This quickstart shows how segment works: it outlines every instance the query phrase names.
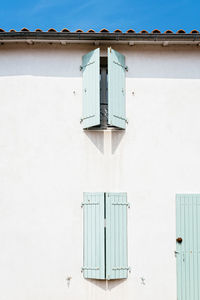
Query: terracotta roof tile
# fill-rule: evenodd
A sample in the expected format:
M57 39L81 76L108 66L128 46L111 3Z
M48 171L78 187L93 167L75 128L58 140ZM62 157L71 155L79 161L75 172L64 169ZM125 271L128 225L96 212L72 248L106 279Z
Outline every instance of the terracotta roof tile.
M162 32L157 29L156 29L152 31L152 34L160 34Z
M50 32L58 32L53 28L51 28L47 31Z
M185 34L186 32L182 29L181 29L177 31L177 34Z
M163 33L168 34L173 34L173 31L169 30L167 30Z
M109 33L109 30L108 30L104 28L99 31L102 33Z
M90 33L94 33L96 32L92 29L90 29L86 32Z
M130 29L125 32L127 33L134 33L136 32L132 29Z
M30 31L26 28L22 28L21 31L24 32L24 31L28 32Z
M119 29L117 29L113 32L116 33L121 33L123 32Z
M63 32L71 32L66 28L64 28L60 31Z
M198 34L200 32L196 30L193 30L189 33L194 34Z

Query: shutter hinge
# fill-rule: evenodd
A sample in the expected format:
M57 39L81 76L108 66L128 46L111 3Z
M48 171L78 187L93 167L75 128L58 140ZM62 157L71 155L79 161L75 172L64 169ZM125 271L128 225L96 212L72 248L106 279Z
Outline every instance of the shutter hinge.
M112 115L115 117L126 122L128 125L128 119L115 115Z
M91 268L93 267L82 267L81 270L82 273L84 270L99 270L99 268L97 267Z
M122 203L124 202L121 203L117 202L113 202L112 205L124 205L128 207L129 209L130 207L130 203Z
M81 203L81 207L83 207L85 205L99 205L99 202L90 202L88 199L88 202L83 202Z
M127 271L131 272L131 267L130 266L128 267L115 267L111 269L116 271L119 270L129 270Z
M114 63L120 66L126 71L128 72L128 66L125 66L116 61L113 60L113 64Z
M80 71L84 70L82 69L94 63L96 62L94 61L92 62L87 63L89 64L84 65L80 65Z
M80 123L81 123L85 120L90 118L95 117L95 115L91 115L89 116L84 118L80 118Z

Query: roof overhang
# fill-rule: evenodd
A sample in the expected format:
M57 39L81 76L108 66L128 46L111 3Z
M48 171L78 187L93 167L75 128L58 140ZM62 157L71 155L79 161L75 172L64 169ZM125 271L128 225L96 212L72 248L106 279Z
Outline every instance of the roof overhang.
M118 44L125 43L130 45L139 44L160 44L164 45L173 44L200 44L200 34L174 33L166 34L168 33L158 33L160 34L149 33L96 33L58 32L25 32L0 32L0 43L14 43L25 42L29 44L36 43L62 43L60 44L75 43L120 43Z

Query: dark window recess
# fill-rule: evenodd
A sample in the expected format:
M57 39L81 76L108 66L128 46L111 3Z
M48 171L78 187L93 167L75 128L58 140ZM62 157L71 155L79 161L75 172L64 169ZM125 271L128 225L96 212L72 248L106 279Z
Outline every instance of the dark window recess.
M100 128L105 129L107 128L108 120L108 70L107 57L101 57L100 60Z

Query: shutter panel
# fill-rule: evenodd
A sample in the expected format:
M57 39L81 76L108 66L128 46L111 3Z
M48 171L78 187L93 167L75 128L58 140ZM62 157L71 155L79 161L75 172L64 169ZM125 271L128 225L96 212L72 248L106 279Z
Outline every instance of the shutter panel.
M83 109L82 124L84 129L99 125L100 123L100 52L99 48L95 50L90 52L82 57L83 84Z
M200 194L177 194L176 197L176 238L182 238L182 242L176 242L176 249L177 271L177 300L199 300L200 298L199 290L200 284Z
M114 279L127 278L128 272L127 244L127 197L126 193L107 193L106 196L106 279Z
M108 124L123 129L125 129L126 125L125 104L125 71L126 73L125 59L124 55L123 55L116 51L110 48L108 48Z
M83 211L84 223L84 242L83 265L83 274L85 278L105 279L105 266L104 251L105 253L104 247L105 243L104 242L104 193L84 193Z

